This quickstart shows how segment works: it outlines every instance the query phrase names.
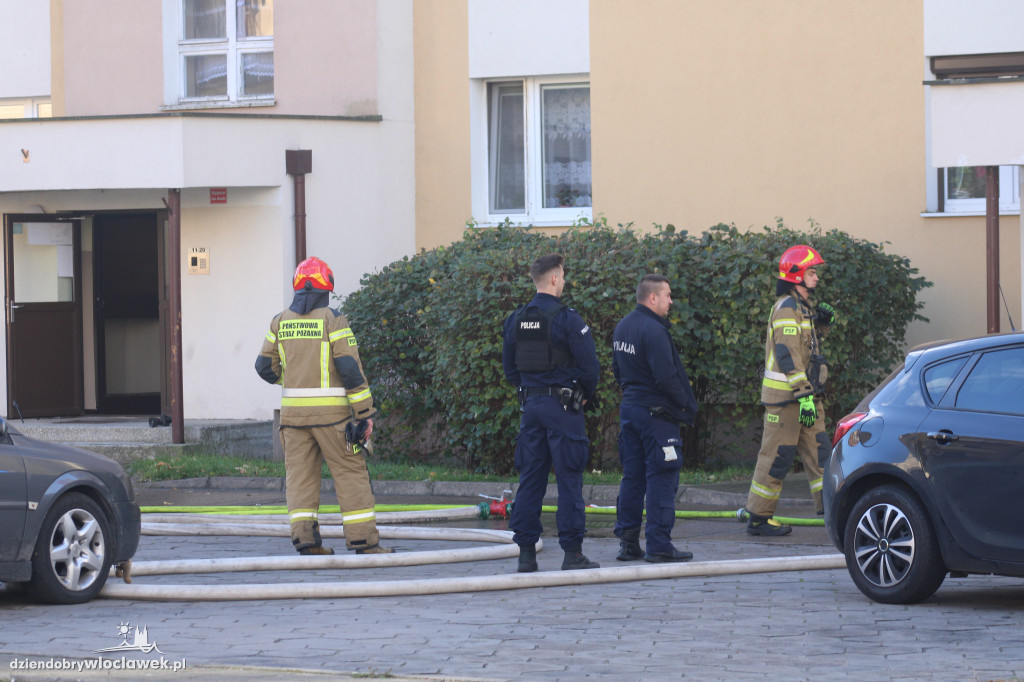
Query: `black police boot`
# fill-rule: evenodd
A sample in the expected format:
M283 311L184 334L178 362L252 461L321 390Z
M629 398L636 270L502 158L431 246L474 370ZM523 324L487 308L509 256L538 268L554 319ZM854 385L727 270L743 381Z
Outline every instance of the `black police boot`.
M592 569L600 567L599 563L590 560L581 552L581 547L564 550L564 557L561 570L569 570Z
M643 557L645 561L652 563L679 562L685 562L691 560L693 556L691 552L679 550L672 546L668 551L653 553L649 551Z
M538 565L536 559L536 549L535 545L520 545L517 572L523 573L534 572L538 571Z
M623 529L620 539L620 549L616 559L620 561L633 561L643 559L645 554L639 543L640 528Z
M771 517L749 513L749 517L746 531L749 535L775 537L787 535L792 532L792 527L780 523Z

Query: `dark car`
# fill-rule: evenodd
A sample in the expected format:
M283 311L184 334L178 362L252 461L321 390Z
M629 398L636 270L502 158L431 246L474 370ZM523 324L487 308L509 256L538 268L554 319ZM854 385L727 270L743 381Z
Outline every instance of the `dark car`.
M929 598L948 575L989 574L1024 577L1024 333L1007 333L953 342L940 342L912 349L902 364L837 425L824 482L825 523L833 543L844 553L850 574L860 590L872 600L887 603L914 603Z
M40 441L23 435L0 417L0 581L10 584L20 584L37 600L53 603L82 603L95 597L103 587L112 566L120 566L134 555L140 538L140 513L129 478L119 464L103 456L68 446Z

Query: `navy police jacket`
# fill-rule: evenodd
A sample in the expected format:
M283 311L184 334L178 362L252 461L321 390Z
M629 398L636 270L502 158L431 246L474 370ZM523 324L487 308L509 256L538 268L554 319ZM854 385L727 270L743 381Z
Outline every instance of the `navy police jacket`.
M537 373L520 372L516 365L516 353L515 322L518 310L512 313L504 322L502 362L505 376L512 385L530 387L570 386L577 379L586 399L592 398L596 390L600 369L590 328L576 311L570 308L565 308L553 318L551 329L552 346L566 350L571 354L574 366L558 366L549 371ZM537 304L544 310L562 305L559 299L552 295L538 292L529 304Z
M623 392L623 404L652 408L662 406L675 420L693 426L697 410L697 404L688 377L670 336L668 321L646 307L638 304L635 309L619 322L613 333L613 373Z

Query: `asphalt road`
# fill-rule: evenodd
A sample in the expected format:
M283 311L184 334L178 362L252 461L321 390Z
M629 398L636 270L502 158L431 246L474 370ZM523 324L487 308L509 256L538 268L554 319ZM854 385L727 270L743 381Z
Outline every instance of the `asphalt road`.
M136 577L135 584L180 584L180 599L164 602L100 599L84 606L41 606L13 590L0 591L0 679L247 679L341 679L387 677L392 679L571 680L590 678L624 680L698 679L703 680L990 680L1024 678L1024 580L986 576L948 578L935 597L916 606L889 606L870 603L855 587L844 569L725 575L428 595L216 602L190 600L189 586L425 580L515 573L515 558L402 567ZM679 520L673 535L677 545L695 553L695 562L836 554L822 528L798 527L785 539L750 538L735 520ZM294 556L286 537L144 537L135 561L221 557ZM139 490L141 504L281 504L281 491L186 490L168 491ZM611 536L612 517L590 516L584 551L605 568L627 565L614 560L618 542ZM402 553L465 546L466 542L387 540ZM541 571L557 571L562 555L552 537L539 555ZM157 650L127 650L138 627ZM446 524L503 529L504 520L470 521ZM780 507L779 514L807 515L806 502ZM441 500L378 496L378 502L437 502ZM96 671L51 668L96 664L109 666ZM166 670L112 669L161 663ZM458 497L451 502L475 504L478 500ZM734 509L731 497L718 509ZM553 531L553 519L545 515L545 526ZM343 540L326 540L341 549Z

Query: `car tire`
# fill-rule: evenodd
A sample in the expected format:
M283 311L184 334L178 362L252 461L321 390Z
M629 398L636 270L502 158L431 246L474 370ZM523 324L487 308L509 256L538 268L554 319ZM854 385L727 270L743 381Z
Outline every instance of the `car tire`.
M31 596L46 603L65 604L83 603L95 597L103 587L108 576L114 553L113 536L107 515L99 504L84 494L72 492L59 498L45 516L32 557L32 577L26 585Z
M917 603L933 595L945 579L947 572L939 549L935 532L922 503L914 493L902 486L887 485L870 490L857 501L848 517L844 531L844 552L849 573L860 591L875 602L901 604Z

